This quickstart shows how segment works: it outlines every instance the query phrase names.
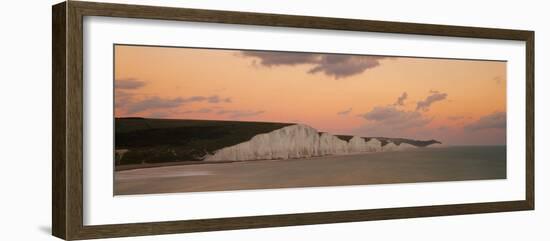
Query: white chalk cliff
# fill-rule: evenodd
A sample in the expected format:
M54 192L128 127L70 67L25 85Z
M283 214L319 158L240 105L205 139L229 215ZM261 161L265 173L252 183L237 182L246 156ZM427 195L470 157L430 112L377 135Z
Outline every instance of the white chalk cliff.
M343 140L329 133L320 133L315 129L309 126L301 124L295 124L263 134L258 134L248 141L220 149L211 154L205 156L203 161L241 161L258 160L289 159L313 157L319 156L351 154L359 153L389 151L396 151L405 150L418 147L405 143L397 144L390 142L383 146L380 140L371 137L367 142L366 138L354 136L348 141Z

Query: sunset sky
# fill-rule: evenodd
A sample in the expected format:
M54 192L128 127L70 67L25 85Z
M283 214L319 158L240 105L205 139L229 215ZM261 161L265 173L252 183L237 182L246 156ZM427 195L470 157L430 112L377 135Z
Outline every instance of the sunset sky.
M257 121L303 123L325 132L350 135L400 137L419 139L436 139L451 145L490 145L506 143L506 62L496 61L463 60L330 54L183 48L155 47L115 45L115 117L128 117Z

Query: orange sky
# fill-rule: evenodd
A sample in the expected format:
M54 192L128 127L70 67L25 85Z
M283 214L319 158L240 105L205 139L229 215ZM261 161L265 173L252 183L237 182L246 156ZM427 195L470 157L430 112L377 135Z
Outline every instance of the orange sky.
M151 47L116 45L115 50L115 113L117 117L133 116L158 118L237 120L303 123L325 132L366 136L384 136L423 139L438 139L447 144L505 144L506 102L506 62L418 58L275 52L185 48Z

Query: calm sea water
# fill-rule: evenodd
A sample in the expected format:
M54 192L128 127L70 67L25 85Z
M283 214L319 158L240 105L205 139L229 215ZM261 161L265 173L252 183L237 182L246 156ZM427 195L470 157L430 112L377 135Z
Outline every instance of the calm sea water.
M159 193L190 192L255 189L331 186L379 184L427 182L502 179L506 179L506 146L453 146L437 148L422 148L406 151L336 156L330 156L290 160L278 160L192 165L186 165L139 169L115 172L115 195Z

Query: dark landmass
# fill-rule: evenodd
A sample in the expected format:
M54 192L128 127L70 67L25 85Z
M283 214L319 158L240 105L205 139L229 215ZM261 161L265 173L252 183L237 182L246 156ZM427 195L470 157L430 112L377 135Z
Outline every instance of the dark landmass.
M399 138L377 137L372 137L370 138L375 138L382 142L382 146L384 146L390 142L392 142L397 145L400 145L401 143L405 143L419 147L425 147L434 144L442 144L441 142L433 139L431 140L418 140Z
M254 135L270 132L295 123L244 122L240 121L183 120L171 119L120 118L115 118L115 125L115 165L158 163L182 161L200 161L203 156L216 150L250 140Z

